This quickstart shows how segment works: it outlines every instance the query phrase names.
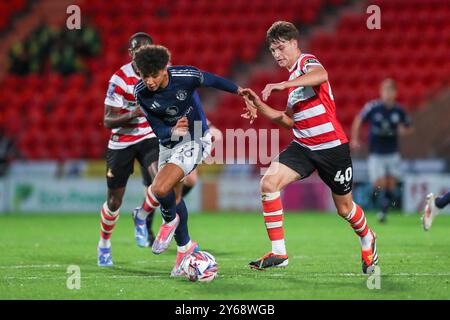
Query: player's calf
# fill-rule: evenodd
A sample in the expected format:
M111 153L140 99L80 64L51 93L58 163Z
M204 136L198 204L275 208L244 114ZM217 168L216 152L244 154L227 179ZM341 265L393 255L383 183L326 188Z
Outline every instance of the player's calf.
M111 211L108 207L107 203L105 202L102 208L101 213L101 234L97 249L98 257L98 266L113 266L111 251L111 245L110 238L113 230L119 218L119 210Z
M135 208L132 215L134 223L135 231L134 235L137 245L141 247L145 247L153 244L154 240L153 234L151 230L151 225L152 219L148 219L149 216L152 216L156 208L160 205L156 197L153 193L151 186L146 188L145 197L142 207Z
M102 247L110 247L110 238L113 231L119 218L119 210L113 211L111 211L108 207L107 203L105 202L102 208L101 213L101 230L99 246Z
M378 264L378 257L376 247L376 238L375 233L370 230L365 216L364 212L360 206L353 202L352 203L352 208L347 215L339 213L347 220L354 231L359 237L360 242L361 246L362 264L363 273L370 273L374 271L374 266Z
M260 270L271 267L284 267L288 265L288 257L286 251L284 237L284 230L283 221L284 217L283 208L281 200L280 192L262 192L262 203L264 220L269 238L272 243L272 251L256 261L251 261L248 265L252 268Z

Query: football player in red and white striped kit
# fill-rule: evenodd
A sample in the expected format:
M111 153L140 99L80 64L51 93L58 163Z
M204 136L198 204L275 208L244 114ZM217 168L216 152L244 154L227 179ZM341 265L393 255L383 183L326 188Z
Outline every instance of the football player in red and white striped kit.
M133 172L135 158L139 161L144 184L147 191L156 172L159 150L159 142L153 131L136 102L133 92L134 86L140 79L131 61L122 67L111 77L105 101L104 126L112 130L108 146L106 159L107 163L107 171L106 175L108 188L107 200L103 205L101 212L101 234L98 246L98 266L112 266L111 246L110 237L119 217L119 212L128 179ZM135 226L135 239L138 245L143 247L148 245L148 233L146 225L146 219L159 204L147 192L142 207L133 210L133 218ZM152 38L148 34L140 32L133 35L129 40L129 53L132 58L134 52L143 45L153 44Z
M339 215L347 220L360 240L362 256L362 269L364 273L372 273L378 262L375 233L369 228L364 212L360 206L352 201L352 163L347 138L336 116L336 109L327 72L315 56L302 53L298 45L299 32L291 22L277 21L267 30L267 40L272 54L279 66L289 70L290 76L288 81L267 85L262 93L262 100L250 89L245 89L247 110L246 118L254 119L257 111L281 126L293 131L294 138L290 145L274 160L261 181L262 204L265 225L272 244L272 250L261 258L248 264L253 268L261 269L288 266L288 257L285 246L283 220L283 208L279 192L290 183L307 177L317 170L320 177L332 191L332 196ZM266 101L271 92L287 89L289 93L287 109L283 111L275 110L262 101Z

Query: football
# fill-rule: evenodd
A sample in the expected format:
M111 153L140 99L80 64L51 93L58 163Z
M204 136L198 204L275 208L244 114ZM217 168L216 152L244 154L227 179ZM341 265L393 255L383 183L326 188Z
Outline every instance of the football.
M201 251L197 252L194 252L184 257L181 263L181 267L185 273L188 280L192 281L209 282L213 280L216 276L218 271L218 267L215 259L213 255L205 251Z

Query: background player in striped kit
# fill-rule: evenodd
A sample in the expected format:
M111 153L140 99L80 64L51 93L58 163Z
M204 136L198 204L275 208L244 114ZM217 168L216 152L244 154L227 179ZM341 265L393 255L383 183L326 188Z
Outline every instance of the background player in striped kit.
M158 158L158 140L152 129L145 118L133 95L134 86L139 80L134 66L131 62L121 67L111 78L105 100L104 126L112 130L108 146L106 159L107 163L107 171L106 175L108 188L107 195L107 200L103 205L101 212L101 227L100 240L98 244L98 266L109 266L113 265L110 240L111 234L119 218L119 212L128 179L133 172L135 158L140 164L144 185L149 186L152 180L152 171L156 171L156 162ZM148 215L157 205L144 200L142 208L147 209L134 209L133 216L135 224L135 239L138 245L143 247L147 245L148 237L145 221ZM129 40L129 53L132 58L135 51L143 45L154 43L148 34L140 32L133 35Z
M376 247L376 236L369 228L362 208L352 201L352 164L347 139L336 117L334 100L326 71L315 56L302 53L298 46L299 31L291 22L279 21L273 24L267 32L267 40L272 54L280 67L288 68L290 74L289 81L275 84L268 84L262 92L265 101L272 91L289 89L288 105L286 111L278 111L265 104L251 89L244 89L248 111L245 117L254 118L255 109L284 128L293 130L294 140L272 163L261 181L262 204L265 223L269 237L272 242L272 250L261 258L249 263L250 267L257 269L288 266L288 258L284 239L283 212L280 191L290 183L307 177L316 170L321 178L329 187L339 215L348 221L361 241L362 269L364 273L371 273L378 262Z

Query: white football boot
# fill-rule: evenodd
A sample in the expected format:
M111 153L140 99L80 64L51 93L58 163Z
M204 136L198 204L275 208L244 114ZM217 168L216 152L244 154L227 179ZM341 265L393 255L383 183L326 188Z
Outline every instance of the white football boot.
M438 215L439 211L435 204L435 196L432 192L426 196L426 204L424 210L424 212L422 218L422 222L424 230L427 231L429 230L432 224L434 217Z

